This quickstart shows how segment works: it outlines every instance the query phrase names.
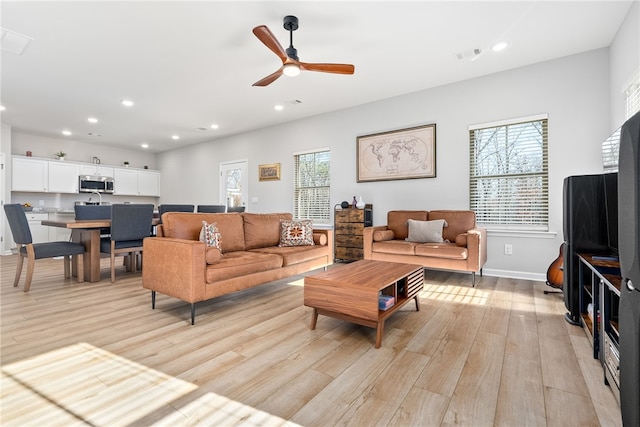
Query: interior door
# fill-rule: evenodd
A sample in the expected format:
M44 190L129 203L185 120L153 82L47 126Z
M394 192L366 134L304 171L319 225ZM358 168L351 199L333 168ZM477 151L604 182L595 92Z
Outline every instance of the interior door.
M248 184L247 161L243 160L240 161L220 163L220 203L224 204L228 207L233 207L248 206Z

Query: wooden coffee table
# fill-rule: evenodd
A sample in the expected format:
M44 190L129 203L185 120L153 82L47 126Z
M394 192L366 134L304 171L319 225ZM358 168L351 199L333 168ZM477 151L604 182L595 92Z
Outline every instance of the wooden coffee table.
M396 311L411 300L415 300L416 310L419 311L418 292L424 288L424 276L423 267L417 265L368 260L362 260L332 268L331 270L305 277L304 282L304 305L314 308L310 328L315 330L318 314L325 315L376 329L376 348L380 348L385 320ZM379 310L379 294L394 296L395 302L393 306L385 310Z

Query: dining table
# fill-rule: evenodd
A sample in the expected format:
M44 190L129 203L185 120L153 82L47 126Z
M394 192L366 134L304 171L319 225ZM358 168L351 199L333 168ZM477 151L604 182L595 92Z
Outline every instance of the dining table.
M66 228L71 230L71 242L82 243L85 248L84 260L84 280L90 282L96 282L100 281L100 267L101 254L100 250L101 230L111 226L111 219L105 219L87 220L69 219L56 219L42 220L41 225L48 226ZM75 258L72 267L72 274L77 277L77 264ZM154 218L152 222L152 226L157 225L158 219Z

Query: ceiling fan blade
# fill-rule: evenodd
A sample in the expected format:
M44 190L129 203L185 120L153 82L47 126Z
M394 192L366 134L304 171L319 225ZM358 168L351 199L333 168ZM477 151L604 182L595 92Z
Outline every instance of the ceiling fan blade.
M253 31L254 35L266 46L280 58L284 62L288 57L285 51L280 44L268 27L264 25L254 27Z
M354 74L355 69L354 65L350 64L343 64L321 63L309 63L299 62L300 67L304 70L311 71L325 72L329 73L346 74Z
M270 84L280 77L283 73L283 67L280 68L280 69L273 73L254 83L252 86L262 86L262 87L266 86Z

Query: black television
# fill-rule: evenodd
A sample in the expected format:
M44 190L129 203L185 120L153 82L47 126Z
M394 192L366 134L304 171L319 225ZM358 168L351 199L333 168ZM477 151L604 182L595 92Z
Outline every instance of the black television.
M613 257L618 257L618 176L618 172L613 173L604 173L604 189L605 209L607 228L607 235L609 254Z

